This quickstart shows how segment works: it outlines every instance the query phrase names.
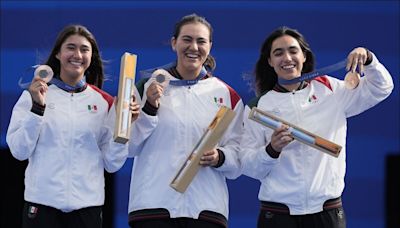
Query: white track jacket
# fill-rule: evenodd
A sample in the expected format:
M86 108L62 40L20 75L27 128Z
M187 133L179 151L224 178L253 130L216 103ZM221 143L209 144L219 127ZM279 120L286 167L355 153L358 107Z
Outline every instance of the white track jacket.
M327 200L341 196L344 186L346 150L346 142L347 118L358 114L372 107L389 96L393 88L393 81L388 71L373 54L373 61L365 67L365 76L361 80L357 88L353 90L346 89L343 81L327 76L320 77L311 81L306 88L293 92L284 93L271 90L261 97L256 105L260 109L271 112L277 116L299 127L336 143L343 147L338 158L332 157L296 140L286 146L277 159L271 158L266 152L265 148L271 138L273 131L247 118L251 107L246 106L244 116L244 123L245 131L241 145L242 151L242 156L241 160L244 174L262 181L258 196L260 201L268 201L286 204L289 208L292 215L300 215L321 212L323 208L323 203Z
M240 173L240 167L238 155L240 139L242 134L242 114L244 107L241 99L233 89L215 77L210 77L199 81L196 85L186 86L177 86L169 85L160 100L160 106L156 116L151 116L141 112L132 129L129 150L130 156L134 156L134 163L132 171L129 206L129 212L144 209L164 208L168 210L172 218L181 217L198 218L201 211L207 210L219 213L228 218L228 203L229 199L226 178L237 178ZM220 168L202 167L184 193L179 193L170 187L170 183L186 160L214 117L222 104L236 111L236 115L224 135L217 148L223 151L226 160ZM149 85L150 80L145 84L142 101L146 101L146 90Z
M109 172L116 172L124 163L128 154L127 145L113 142L113 136L115 117L115 109L112 103L112 97L94 86L88 86L84 91L77 93L69 93L53 85L49 85L46 97L46 108L43 117L30 111L32 106L32 98L28 91L24 91L14 107L6 139L13 156L19 160L30 159L25 174L25 200L31 202L49 206L67 212L91 206L104 205L104 168Z

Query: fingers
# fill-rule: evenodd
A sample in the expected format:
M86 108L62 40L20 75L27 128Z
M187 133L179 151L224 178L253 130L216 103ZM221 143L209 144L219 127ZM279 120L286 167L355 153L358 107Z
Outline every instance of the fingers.
M46 82L39 78L34 78L28 89L31 95L33 100L41 105L44 105L45 101L45 95L48 89Z
M46 82L41 79L37 78L34 78L32 81L31 85L29 86L29 90L32 92L42 92L40 93L46 92L48 87L46 83Z
M285 125L284 125L279 128L276 129L273 133L271 137L271 145L275 151L280 152L281 152L284 147L294 140L289 130L289 127Z
M205 152L201 158L200 159L200 165L207 166L213 166L217 165L217 164L219 160L219 155L215 148L214 150L209 151Z
M129 107L129 108L132 113L139 113L140 109L140 104L136 103L137 102L132 102Z
M163 88L159 83L155 82L152 82L146 92L147 99L153 106L158 107L159 103L159 99L160 99L163 93Z
M358 73L362 74L362 73L364 70L364 64L366 63L368 56L367 50L365 48L359 47L357 48L354 49L354 50L350 52L347 58L347 62L346 69L348 71L354 72L353 73L358 69Z
M138 118L140 111L140 104L135 101L136 99L137 98L133 95L132 94L131 101L129 107L129 109L132 115L131 121L133 122L134 121Z
M136 101L136 99L135 95L132 95L131 98L130 105L129 109L130 107L130 111L139 111L140 107L140 103L139 105Z

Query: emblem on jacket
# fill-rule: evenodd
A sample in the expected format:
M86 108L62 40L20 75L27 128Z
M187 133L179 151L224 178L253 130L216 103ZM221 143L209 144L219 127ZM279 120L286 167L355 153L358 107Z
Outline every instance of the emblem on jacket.
M313 104L317 102L317 98L314 94L312 95L308 98L308 102Z
M219 97L214 97L214 101L217 105L219 107L224 105L224 101L222 97L217 98Z
M34 206L29 206L28 211L28 218L31 218L32 219L36 217L38 212L38 208Z
M86 106L88 107L88 111L91 113L97 113L97 105L93 104L95 105L90 105Z

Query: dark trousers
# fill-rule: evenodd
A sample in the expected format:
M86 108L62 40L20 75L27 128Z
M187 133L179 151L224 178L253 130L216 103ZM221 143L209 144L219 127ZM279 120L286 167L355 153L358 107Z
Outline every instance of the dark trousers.
M163 208L156 208L152 209L145 209L132 212L129 213L129 223L130 227L135 228L227 228L227 222L226 218L222 215L218 213L210 211L202 211L199 215L198 219L189 218L183 217L175 218L171 218L168 210Z
M84 208L67 213L65 213L57 209L50 207L34 203L25 202L23 210L22 227L25 228L102 228L102 207L100 206Z
M138 221L133 224L130 225L130 227L135 228L221 228L225 227L214 223L213 223L206 221L189 218L170 218L166 219L160 219L148 220Z
M289 210L287 206L283 204L266 202L262 202L260 213L258 219L258 228L346 228L346 219L344 211L341 202L340 198L328 201L324 205L324 210L318 213L313 214L299 215L290 215ZM340 200L340 203L337 201Z

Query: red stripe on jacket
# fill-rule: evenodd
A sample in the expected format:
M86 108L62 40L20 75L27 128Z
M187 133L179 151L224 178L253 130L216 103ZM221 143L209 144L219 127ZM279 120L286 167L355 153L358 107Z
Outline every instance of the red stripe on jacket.
M108 105L108 111L109 111L114 101L113 97L106 92L93 85L89 84L88 84L89 86L102 95L103 98L107 101Z
M228 89L230 94L231 105L231 109L234 110L237 104L240 100L241 99L238 93L231 87L223 81L219 79Z
M326 76L325 74L324 76L320 76L313 79L314 80L319 82L326 86L332 91L333 91L330 83L327 77Z

